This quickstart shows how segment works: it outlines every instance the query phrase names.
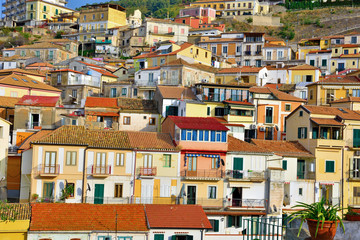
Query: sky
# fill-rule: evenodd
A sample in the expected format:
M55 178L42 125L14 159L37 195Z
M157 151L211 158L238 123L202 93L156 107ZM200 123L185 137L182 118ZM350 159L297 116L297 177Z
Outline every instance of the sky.
M107 0L68 0L67 8L68 6L69 8L74 9L83 5L96 3L104 2Z

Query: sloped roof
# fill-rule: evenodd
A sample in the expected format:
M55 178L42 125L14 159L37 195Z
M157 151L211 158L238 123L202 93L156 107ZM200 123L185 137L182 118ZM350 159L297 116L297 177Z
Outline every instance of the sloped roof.
M106 70L100 69L98 69L90 67L90 69L91 69L100 73L103 75L110 77L118 78L119 77L115 75Z
M258 146L267 150L273 152L277 155L287 157L315 157L311 153L302 146L299 142L295 141L272 140L271 140L252 139L252 142Z
M360 116L357 112L350 110L346 108L331 107L323 106L319 106L305 105L307 106L302 106L306 111L312 114L327 115L331 115L338 116L343 119L348 120L360 120Z
M31 215L31 211L30 204L28 203L4 203L6 207L0 209L0 215L3 215L8 218L12 218L16 220L30 220Z
M51 86L35 80L25 75L13 74L10 75L0 76L0 84L23 87L35 89L39 89L51 91L61 92L61 90Z
M229 129L227 128L217 120L215 118L209 117L187 117L171 116L166 117L168 118L176 124L179 128L184 129L205 130L207 130L228 131Z
M82 204L60 203L36 203L31 205L31 210L32 216L29 231L107 231L105 232L112 231L125 232L123 231L139 232L148 231L145 212L143 205L129 204Z
M148 58L160 56L166 56L175 55L185 49L189 47L193 46L193 44L188 42L186 42L180 45L180 49L174 51L170 53L164 54L162 54L158 51L156 51L140 55L133 58L134 59Z
M17 49L49 49L47 48L54 49L54 48L59 49L65 51L65 47L59 44L55 44L50 42L42 42L40 43L36 43L29 45L24 45L16 47L14 48ZM67 52L69 52L68 50Z
M185 87L171 86L157 86L158 89L160 93L164 99L196 99L196 97L190 88Z
M358 84L360 83L360 79L359 78L355 76L339 75L328 75L330 76L326 76L325 79L323 79L313 83L308 84L311 85L317 85L322 84L320 85L327 84Z
M29 106L49 107L56 107L57 104L60 98L59 96L38 96L28 95L24 95L16 104L16 105Z
M0 97L0 107L13 108L15 108L16 103L22 98L11 97L1 96Z
M77 71L70 69L61 69L57 70L51 71L51 73L62 72L71 72L79 74L86 75L85 73Z
M130 141L130 144L132 148L144 150L155 150L172 151L176 150L171 137L170 134L166 133L148 132L143 132L137 131L139 132L128 131L130 132L126 132Z
M287 68L290 70L318 70L319 68L306 64L301 64L303 65L298 65L293 67Z
M25 150L30 149L31 145L31 142L40 140L42 138L46 136L54 130L42 130L37 132L36 132L25 139L25 141L23 141L19 147L19 150Z
M338 126L344 126L344 124L340 122L335 119L323 118L311 118L309 119L318 125L330 125L335 126L333 125Z
M286 101L305 102L306 102L306 100L296 97L278 90L273 88L265 87L252 87L248 90L253 93L264 94L270 94L274 96L277 100Z
M118 108L117 99L118 98L113 98L95 97L87 97L85 104L85 107L97 107L102 108L100 107L107 108Z
M241 66L243 67L229 68L224 68L219 70L218 73L218 74L225 73L257 73L262 69L265 67L261 67L245 66Z
M33 143L44 144L72 145L86 146L94 148L120 149L129 149L131 148L128 136L125 132L120 131L104 130L88 130L83 126L62 126L39 140L33 142Z
M267 154L271 152L258 146L254 144L253 144L243 141L231 136L228 136L228 152L238 152L257 153L263 153Z
M211 66L203 65L205 64L193 63L189 63L184 60L180 58L165 64L160 67L175 66L185 66L195 68L199 70L210 72L214 73L218 71L219 70Z
M26 67L47 67L54 68L54 66L52 64L44 62L37 62L39 63L35 63L27 65Z
M157 111L156 105L155 101L151 100L138 99L132 98L118 98L118 104L119 108L123 111L130 110L149 111Z
M145 209L148 222L151 229L156 228L186 229L208 229L212 228L212 227L202 207L198 205L173 205L151 204L146 204Z
M36 71L28 69L26 70L18 68L13 68L15 69L6 69L0 70L1 77L3 75L10 75L14 73L26 74L27 75L32 75L44 77L47 76L41 71Z
M360 97L348 97L346 98L335 100L331 102L330 103L330 104L334 103L338 103L353 102L360 102Z

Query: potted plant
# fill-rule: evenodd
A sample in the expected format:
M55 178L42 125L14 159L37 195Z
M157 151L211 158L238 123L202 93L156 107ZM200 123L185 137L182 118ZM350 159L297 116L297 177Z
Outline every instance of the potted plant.
M301 219L298 236L299 236L302 228L303 223L306 221L308 225L309 231L313 240L330 240L334 239L339 222L345 233L344 225L341 218L337 213L341 210L339 206L335 205L336 206L326 206L326 202L324 198L321 201L310 204L300 202L292 208L300 208L302 209L291 214L288 218L291 218L290 222L296 219Z
M345 219L349 221L360 221L360 213L353 210L353 208L349 207L348 206L348 211L345 216Z
M39 195L35 193L31 195L33 196L31 197L32 201L36 201L38 199Z

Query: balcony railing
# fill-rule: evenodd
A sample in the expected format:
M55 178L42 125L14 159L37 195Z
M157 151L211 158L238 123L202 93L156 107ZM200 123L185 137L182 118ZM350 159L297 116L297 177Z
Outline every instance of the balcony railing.
M36 169L38 175L46 177L54 177L58 175L59 175L60 165L58 164L52 165L48 165L40 164Z
M358 169L349 171L349 179L353 181L360 181L360 170L356 170Z
M96 40L95 43L98 44L111 44L112 42L112 40Z
M315 172L303 171L298 171L297 174L297 179L305 179L303 180L307 179L306 180L310 179L311 180L315 180Z
M187 178L212 178L210 179L219 178L223 178L224 176L224 171L223 171L219 169L202 169L204 170L199 170L191 171L187 170L181 171L181 176Z
M264 181L265 179L265 172L263 171L254 171L232 170L226 170L226 177L234 180L241 181Z
M234 208L232 207L239 208L266 208L267 204L268 201L265 199L242 199L232 198L228 198L224 200L224 207L229 207Z
M100 166L92 165L91 168L91 175L94 177L105 177L111 174L111 166L109 165L104 166Z
M85 202L88 203L96 203L100 201L101 202L104 204L130 204L131 202L131 198L129 197L122 198L110 197L94 197L86 196Z
M360 206L360 197L350 197L349 200L348 205L353 207L356 206Z
M251 51L244 51L244 55L247 56L251 56Z
M258 56L261 55L262 55L262 51L256 51L254 54Z
M138 174L141 176L156 176L157 172L157 168L155 167L148 168L146 167L139 167L138 170Z

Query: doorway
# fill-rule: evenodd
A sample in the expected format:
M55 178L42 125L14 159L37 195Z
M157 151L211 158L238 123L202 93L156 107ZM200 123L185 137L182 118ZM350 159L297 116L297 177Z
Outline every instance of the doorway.
M243 194L242 187L234 187L232 191L232 206L235 207L242 207L242 196Z
M103 204L104 196L104 184L95 184L94 202L94 204Z
M196 186L187 186L187 204L196 204Z

